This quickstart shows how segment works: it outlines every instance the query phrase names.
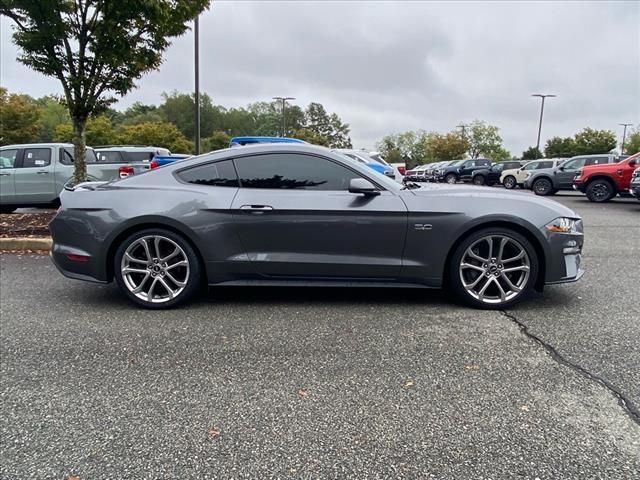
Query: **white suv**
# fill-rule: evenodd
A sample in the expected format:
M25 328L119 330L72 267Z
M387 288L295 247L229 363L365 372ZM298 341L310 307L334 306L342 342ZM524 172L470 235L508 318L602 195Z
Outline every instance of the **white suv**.
M532 170L547 168L552 168L557 166L566 159L552 158L554 159L544 159L534 160L517 169L504 170L500 177L500 182L508 189L513 189L518 186L522 187L527 176Z

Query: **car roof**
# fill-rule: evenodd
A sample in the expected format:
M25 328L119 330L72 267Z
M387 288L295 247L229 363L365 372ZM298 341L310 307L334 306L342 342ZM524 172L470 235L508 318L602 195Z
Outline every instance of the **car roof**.
M2 149L25 148L42 148L69 147L73 148L73 144L69 143L59 143L53 142L51 143L33 143L19 144L5 145L1 147ZM87 146L87 148L93 148L88 146Z
M303 140L289 137L258 136L238 136L230 139L230 144L239 144L244 142L247 143L308 143Z
M170 151L169 149L164 147L134 145L108 145L106 146L98 146L94 147L93 146L94 150L103 151L116 151L139 152L155 152L159 150L163 150Z

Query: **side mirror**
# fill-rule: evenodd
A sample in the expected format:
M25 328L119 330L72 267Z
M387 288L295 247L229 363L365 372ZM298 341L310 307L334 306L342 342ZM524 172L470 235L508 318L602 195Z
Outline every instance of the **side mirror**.
M356 194L362 194L366 196L373 196L381 194L377 189L372 183L367 180L363 178L354 178L350 180L349 187L349 192Z

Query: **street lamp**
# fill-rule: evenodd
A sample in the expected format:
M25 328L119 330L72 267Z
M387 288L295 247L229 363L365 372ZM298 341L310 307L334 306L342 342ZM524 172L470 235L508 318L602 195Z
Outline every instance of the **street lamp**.
M619 123L619 125L624 127L623 134L623 138L621 148L621 155L624 155L624 150L626 135L626 131L627 127L633 125L630 123Z
M533 97L538 97L542 99L541 105L541 109L540 113L538 133L537 139L536 150L536 156L537 158L537 153L541 150L539 150L541 134L542 122L544 109L545 99L548 97L555 97L558 95L550 94L532 94Z
M466 128L469 126L465 124L461 124L456 127L461 129L462 138L464 139L466 138L465 134L466 132Z
M195 118L194 126L195 144L195 154L199 156L201 147L200 138L200 99L199 76L199 16L194 19L194 33L195 37L194 42L194 60L195 66L194 70L195 78L195 92L194 96L195 104L195 108L194 112Z
M295 97L281 97L277 96L275 97L271 97L275 100L283 102L282 103L282 137L285 137L286 127L286 101L289 100L295 100Z

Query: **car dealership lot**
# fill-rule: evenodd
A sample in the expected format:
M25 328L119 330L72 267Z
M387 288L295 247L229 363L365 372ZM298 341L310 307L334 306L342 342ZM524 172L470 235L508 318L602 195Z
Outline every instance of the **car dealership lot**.
M0 255L1 429L0 478L61 478L72 474L85 478L262 478L387 477L426 478L632 478L640 474L640 420L632 413L640 407L640 268L640 201L619 198L608 204L591 204L583 196L562 194L555 197L585 217L585 277L576 284L547 288L545 294L504 313L470 310L451 303L438 291L391 289L212 289L208 296L187 309L156 312L139 310L127 303L114 286L96 286L62 278L46 257ZM519 324L559 354L553 357L537 342L523 333Z

